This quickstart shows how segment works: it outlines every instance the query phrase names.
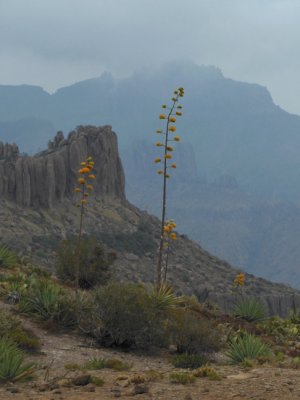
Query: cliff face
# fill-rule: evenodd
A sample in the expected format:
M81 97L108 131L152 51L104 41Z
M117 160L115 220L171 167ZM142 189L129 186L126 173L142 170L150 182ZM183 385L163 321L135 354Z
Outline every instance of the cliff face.
M77 172L81 161L85 160L88 156L92 156L95 162L95 170L96 178L94 185L96 196L124 199L125 180L122 166L118 152L116 135L109 126L101 127L81 126L69 134L65 140L62 132L58 132L53 141L49 142L48 149L32 157L20 156L17 146L0 143L0 197L15 202L20 206L50 208L63 199L72 197L78 176Z

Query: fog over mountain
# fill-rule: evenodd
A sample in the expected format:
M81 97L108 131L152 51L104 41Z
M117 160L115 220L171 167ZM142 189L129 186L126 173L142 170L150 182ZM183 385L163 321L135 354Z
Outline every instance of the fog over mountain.
M178 166L170 180L169 217L176 219L180 231L188 234L204 247L234 264L262 276L299 285L300 281L295 281L294 274L300 254L297 241L300 231L299 189L300 147L300 117L286 112L275 105L267 89L259 85L240 82L225 78L219 68L188 63L175 62L154 71L140 71L127 78L117 79L110 73L63 88L50 95L41 88L27 85L15 86L0 86L0 137L2 141L16 142L20 145L21 151L34 152L46 146L54 131L61 130L67 133L80 124L111 125L118 135L122 159L125 167L127 192L128 197L138 206L146 208L150 212L159 213L159 192L161 183L152 160L157 154L157 148L153 145L157 138L155 131L162 126L158 116L161 104L166 103L174 88L183 85L187 93L183 100L184 114L176 126L182 139L174 153Z

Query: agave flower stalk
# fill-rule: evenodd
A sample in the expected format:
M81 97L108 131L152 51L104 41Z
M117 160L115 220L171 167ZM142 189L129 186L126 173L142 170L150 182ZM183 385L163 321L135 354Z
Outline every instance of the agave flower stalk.
M79 194L80 200L76 207L80 207L79 224L79 228L76 253L77 257L77 261L75 278L75 282L76 290L80 289L79 288L80 262L80 252L82 235L83 227L83 217L85 213L87 203L87 199L90 193L93 189L93 185L90 182L96 178L93 172L94 166L94 162L92 157L88 157L86 161L80 163L80 168L78 171L79 176L77 181L79 187L74 188L74 192Z
M159 141L155 145L163 148L163 157L154 159L154 163L162 163L162 169L158 170L158 174L163 176L162 205L161 224L160 241L158 253L157 272L157 286L159 289L166 280L168 259L168 252L169 250L168 241L166 237L166 218L167 196L167 180L171 177L170 170L172 168L176 168L176 164L172 162L173 156L172 154L173 148L169 142L176 142L180 141L180 136L173 136L176 131L176 118L182 115L182 106L178 104L180 98L184 96L184 89L181 87L175 90L171 100L172 102L169 108L165 105L161 106L164 110L168 110L167 114L161 113L158 119L166 121L165 130L158 129L156 132L164 136L163 143ZM163 261L164 247L168 248L167 249L166 263L163 267Z

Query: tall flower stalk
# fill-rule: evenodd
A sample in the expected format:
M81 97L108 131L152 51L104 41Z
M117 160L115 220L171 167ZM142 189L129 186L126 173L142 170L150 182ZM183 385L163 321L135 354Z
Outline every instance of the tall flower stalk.
M161 141L157 142L156 146L163 149L163 158L158 157L153 161L158 164L162 162L162 169L158 170L158 174L163 177L162 204L161 224L160 241L158 254L157 271L157 287L160 288L166 281L168 263L169 249L169 242L170 238L176 239L176 233L171 231L174 227L171 228L166 218L167 196L167 180L171 177L170 170L172 169L176 169L177 165L172 161L173 157L172 153L173 151L172 142L180 142L180 137L175 134L176 130L176 119L182 115L182 107L179 103L179 99L184 96L184 89L181 87L174 91L173 96L171 99L171 106L163 105L162 108L168 112L159 114L159 119L166 121L165 129L161 130L162 129L157 130L156 132L165 138ZM163 260L164 252L166 256L164 264Z
M80 209L79 222L79 229L77 242L76 253L77 259L76 263L75 284L77 291L79 288L80 264L80 254L82 237L83 227L83 219L85 212L88 198L90 193L93 189L92 181L96 178L93 172L94 166L94 162L92 157L88 157L86 161L80 163L80 168L78 171L79 176L77 181L78 185L74 191L80 196L79 201L77 205Z

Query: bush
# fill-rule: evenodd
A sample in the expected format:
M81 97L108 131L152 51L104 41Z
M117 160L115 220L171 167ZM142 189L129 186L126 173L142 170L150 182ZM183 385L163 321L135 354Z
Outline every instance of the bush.
M199 354L181 354L173 357L172 362L173 365L177 368L186 368L195 369L202 366L206 364L208 360L206 356Z
M17 260L17 256L5 246L1 245L3 246L0 246L0 267L3 268L9 268L16 264Z
M220 347L220 332L214 321L188 309L176 309L173 313L170 325L170 333L173 341L176 346L179 353L196 354L201 354L205 352L217 351Z
M78 261L77 240L66 240L61 243L58 250L56 260L55 267L57 275L62 281L70 282L74 282L76 278L76 269L79 261L79 288L88 289L101 284L101 285L106 284L111 277L111 266L116 257L115 253L106 251L103 247L98 244L94 238L84 239L83 237L80 247L80 256Z
M0 338L7 337L7 336L21 349L29 351L37 351L40 347L39 340L34 336L32 332L29 332L23 329L20 320L19 320L8 312L4 310L0 310Z
M132 366L131 364L125 363L118 359L93 358L93 359L89 360L84 366L85 369L92 370L97 370L106 368L115 370L116 371L122 371L129 370Z
M194 375L186 372L174 372L170 374L170 380L172 383L176 383L183 384L183 385L195 382L196 378Z
M250 334L246 333L236 337L232 339L229 349L228 353L227 353L233 363L240 363L247 359L255 359L259 357L263 357L270 356L271 352L269 346L262 342L260 338Z
M56 325L67 328L76 325L77 319L75 314L74 316L74 310L71 309L68 303L68 296L66 292L58 286L50 281L42 279L38 281L30 288L26 292L21 298L18 306L20 311L33 316L38 320L46 322L52 322Z
M211 367L207 366L202 366L202 367L197 369L193 374L196 377L207 377L211 380L215 380L216 381L221 380L221 378L215 369Z
M96 290L94 303L95 307L94 312L90 321L90 333L97 339L100 344L108 346L114 345L119 346L147 348L153 345L162 346L167 345L167 338L164 321L164 314L157 311L152 297L143 285L133 284L111 283Z
M300 341L300 326L298 323L294 323L289 319L283 319L279 317L275 316L270 318L265 322L258 325L258 326L265 334L274 338L275 342L279 344L283 343L287 341Z
M0 382L15 381L19 380L28 376L34 371L33 364L24 364L24 355L20 349L18 349L15 343L6 337L2 337L0 340Z
M243 318L244 319L250 322L258 321L263 319L264 317L265 319L265 308L263 304L256 299L254 298L244 298L239 301L236 305L233 313L235 317Z

